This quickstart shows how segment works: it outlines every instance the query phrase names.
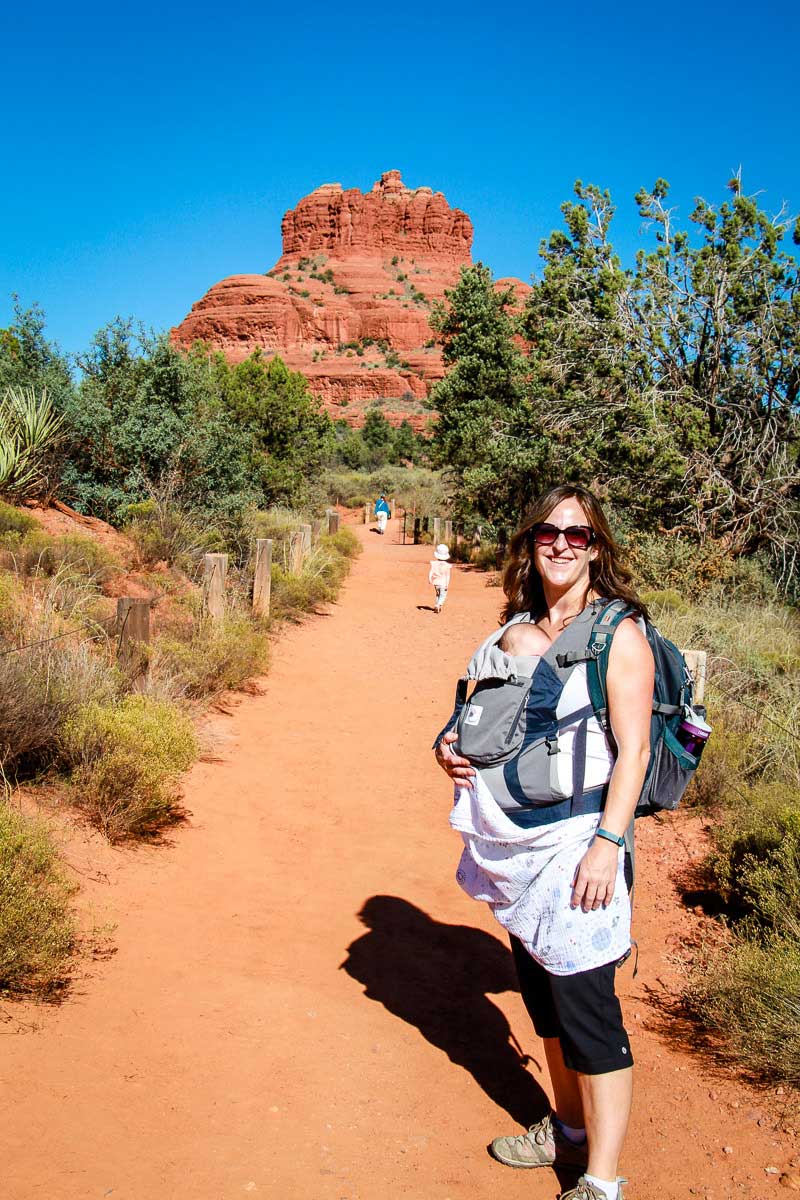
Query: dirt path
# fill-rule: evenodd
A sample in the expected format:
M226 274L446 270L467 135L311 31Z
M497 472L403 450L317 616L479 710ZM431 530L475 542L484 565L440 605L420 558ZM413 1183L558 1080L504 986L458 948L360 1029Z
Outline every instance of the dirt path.
M508 1171L484 1151L491 1137L540 1116L546 1082L537 1063L525 1070L516 1047L541 1057L513 982L506 945L488 913L462 895L452 879L459 847L447 824L448 788L427 747L450 708L452 683L469 651L496 618L501 594L478 573L458 571L442 617L416 606L430 604L425 549L396 545L391 528L385 539L363 530L365 547L337 607L281 638L262 696L242 699L230 716L217 718L217 761L198 764L186 782L191 821L166 848L114 854L86 837L71 848L74 863L88 868L82 894L98 922L115 921L116 956L93 965L61 1009L6 1006L2 1058L2 1167L8 1200L103 1198L118 1200L223 1200L243 1196L352 1200L543 1200L559 1193L553 1173ZM760 1197L784 1192L765 1167L785 1168L793 1151L757 1098L725 1078L711 1078L688 1054L679 1054L646 1026L654 1017L646 995L675 981L669 942L686 915L677 907L668 868L685 857L680 823L650 824L641 837L637 918L641 955L637 981L626 971L620 983L639 1070L635 1118L624 1163L634 1199Z

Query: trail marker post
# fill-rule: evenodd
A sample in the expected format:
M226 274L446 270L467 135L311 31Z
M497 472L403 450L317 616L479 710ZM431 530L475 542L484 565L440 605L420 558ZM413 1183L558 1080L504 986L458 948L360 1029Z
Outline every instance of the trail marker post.
M273 543L272 539L257 539L253 594L253 615L260 618L268 618L270 613L271 593L271 574Z
M340 516L338 512L329 509L327 516L327 531L329 535L339 532Z
M370 508L369 504L364 504L364 515L363 522L365 525L369 524L370 512Z
M222 553L210 553L203 556L203 607L206 614L209 618L216 621L223 617L225 608L225 590L229 555Z

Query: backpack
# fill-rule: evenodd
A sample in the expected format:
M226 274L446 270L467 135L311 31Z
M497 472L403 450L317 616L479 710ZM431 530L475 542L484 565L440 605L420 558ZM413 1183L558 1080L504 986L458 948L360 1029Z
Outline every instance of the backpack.
M645 631L655 663L654 691L650 733L650 757L641 793L634 813L635 817L651 815L660 810L676 810L700 761L703 746L691 754L679 739L679 727L686 718L695 715L705 720L705 707L693 703L694 682L683 655L675 644L663 636L655 625L646 620ZM610 649L615 631L622 621L633 614L624 601L614 600L607 605L593 626L586 650L587 676L590 697L595 714L612 746L613 736L608 718L606 682Z
M542 819L548 819L553 806L571 799L571 812L601 810L606 786L596 778L585 788L590 718L595 717L610 748L615 747L608 717L606 681L609 653L614 634L621 621L636 614L621 600L593 603L572 622L540 660L531 676L517 675L513 660L496 646L510 624L531 619L528 613L517 614L510 622L489 636L475 653L457 687L455 711L434 744L453 728L458 736L454 749L478 767L496 798L526 807L543 807ZM704 717L704 710L692 708L693 682L681 652L647 621L644 627L656 664L650 735L651 755L635 816L676 808L701 757L689 753L677 738L678 725L693 711ZM578 664L585 664L590 705L570 706L570 679ZM559 769L559 735L570 726L575 731L568 783ZM466 699L469 680L477 681L472 695Z

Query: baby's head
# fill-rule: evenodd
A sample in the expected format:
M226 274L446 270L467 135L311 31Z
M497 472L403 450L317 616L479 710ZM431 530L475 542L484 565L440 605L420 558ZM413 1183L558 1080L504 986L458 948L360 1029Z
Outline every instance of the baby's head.
M500 649L509 654L517 656L542 656L550 647L551 643L547 635L534 624L526 622L520 622L507 629L498 644Z

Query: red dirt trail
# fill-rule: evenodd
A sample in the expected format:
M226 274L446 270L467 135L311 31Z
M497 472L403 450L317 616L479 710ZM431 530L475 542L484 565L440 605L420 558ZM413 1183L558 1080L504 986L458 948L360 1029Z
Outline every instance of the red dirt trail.
M261 696L237 698L229 715L215 717L215 760L200 762L185 780L190 821L165 846L113 852L76 828L67 843L70 860L81 872L81 905L97 924L113 923L117 955L85 965L62 1006L5 1005L2 1046L2 1181L7 1199L222 1200L253 1195L284 1200L546 1200L558 1195L560 1184L551 1170L512 1171L494 1162L484 1149L491 1138L541 1116L547 1084L539 1048L514 985L506 943L487 910L463 896L453 879L460 843L448 826L449 786L430 755L430 742L449 712L454 681L470 652L496 619L502 594L482 574L457 568L444 614L434 616L426 576L430 548L398 545L393 523L386 537L359 529L365 548L336 606L281 636ZM638 979L621 971L620 987L638 1069L634 1120L623 1162L631 1200L778 1196L794 1151L773 1098L757 1095L661 1037L651 998L676 984L676 938L707 920L681 908L669 875L701 837L696 824L682 818L641 828L635 927L641 948ZM524 1067L517 1045L535 1061Z

